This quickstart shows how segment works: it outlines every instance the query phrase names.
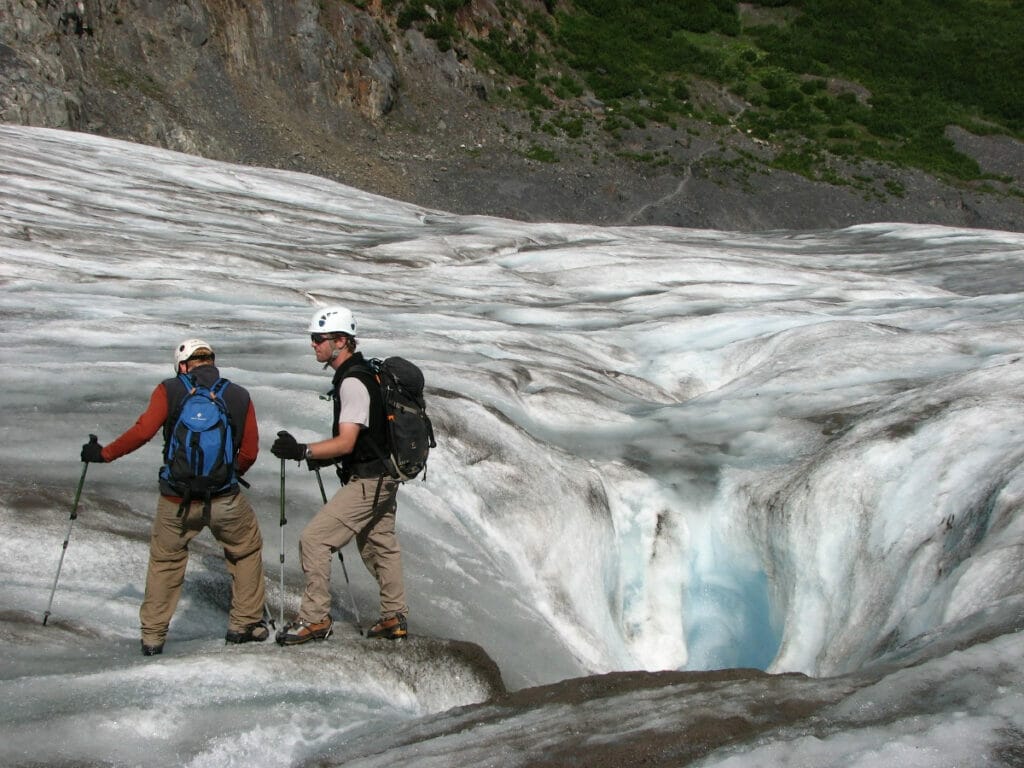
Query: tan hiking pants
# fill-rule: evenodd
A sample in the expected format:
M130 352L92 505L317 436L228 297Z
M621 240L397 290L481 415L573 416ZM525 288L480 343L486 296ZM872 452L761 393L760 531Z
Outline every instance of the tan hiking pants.
M193 502L182 517L178 517L179 503L160 495L151 531L149 564L144 598L140 611L143 644L158 645L163 643L178 602L189 556L188 544L208 524L203 518L203 501ZM212 534L223 547L227 570L232 578L232 595L227 630L241 631L264 618L264 579L261 532L252 507L242 492L232 496L213 498L208 523Z
M363 563L379 584L381 616L386 618L399 613L407 613L400 548L395 528L398 483L386 476L381 484L375 512L374 499L378 486L378 478L352 479L337 492L317 513L304 529L300 538L300 559L306 582L298 616L299 620L315 623L325 620L331 611L330 579L332 555L354 537Z

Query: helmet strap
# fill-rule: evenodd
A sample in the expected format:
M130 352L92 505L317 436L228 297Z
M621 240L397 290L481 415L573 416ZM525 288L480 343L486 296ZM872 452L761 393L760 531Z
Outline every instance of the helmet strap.
M337 359L341 352L341 350L336 346L334 344L335 339L332 339L332 351L330 356L323 366L324 370L332 367L332 363Z

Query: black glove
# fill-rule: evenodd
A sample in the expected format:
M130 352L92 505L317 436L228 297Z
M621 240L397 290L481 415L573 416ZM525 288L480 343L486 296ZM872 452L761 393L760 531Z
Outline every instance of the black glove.
M308 471L315 471L330 466L335 465L339 459L335 456L334 458L322 459L311 458L306 460Z
M298 461L302 461L305 457L306 445L297 442L295 438L287 431L280 431L277 438L271 447L271 451L274 456L281 459L290 459Z
M90 435L90 441L83 445L81 452L81 461L86 462L91 462L102 463L106 461L102 456L102 445L98 443L96 436Z

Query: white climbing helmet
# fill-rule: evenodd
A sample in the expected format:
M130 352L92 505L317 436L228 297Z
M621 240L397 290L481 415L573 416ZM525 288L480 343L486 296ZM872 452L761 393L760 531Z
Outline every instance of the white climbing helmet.
M200 339L193 338L184 341L177 345L174 352L175 366L175 371L177 371L180 364L189 360L198 350L207 349L212 357L214 352L210 344Z
M356 322L354 316L347 308L340 306L329 306L316 311L311 319L308 330L311 333L333 334L338 333L356 337Z

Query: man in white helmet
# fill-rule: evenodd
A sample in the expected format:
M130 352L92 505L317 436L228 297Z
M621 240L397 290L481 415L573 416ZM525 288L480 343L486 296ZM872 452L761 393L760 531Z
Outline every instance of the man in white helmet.
M334 369L332 437L307 444L300 443L287 431L279 432L271 452L280 459L306 460L316 466L340 461L338 473L343 484L340 490L321 508L303 530L300 539L300 559L305 578L305 587L297 618L276 635L280 645L295 645L328 637L332 629L330 579L332 555L354 537L364 565L377 580L380 592L380 619L367 632L367 637L399 639L407 636L407 612L400 547L396 533L396 500L398 484L390 475L380 457L386 455L387 436L383 401L375 378L357 347L355 318L346 307L337 306L316 310L308 328L316 361Z
M150 656L162 653L169 626L179 598L187 564L189 542L207 525L223 548L228 571L233 581L226 644L266 640L270 632L264 620L264 579L261 532L254 511L237 483L258 456L258 430L254 408L247 390L220 377L211 345L199 339L189 339L174 347L175 376L160 383L153 391L148 407L133 426L105 447L95 441L83 445L81 459L90 462L110 462L139 448L163 428L165 464L160 473L160 494L151 530L149 562L144 599L140 609L142 654ZM209 498L192 498L166 463L168 440L188 392L198 386L211 387L225 381L217 391L227 409L232 435L233 472L224 486L211 490Z

